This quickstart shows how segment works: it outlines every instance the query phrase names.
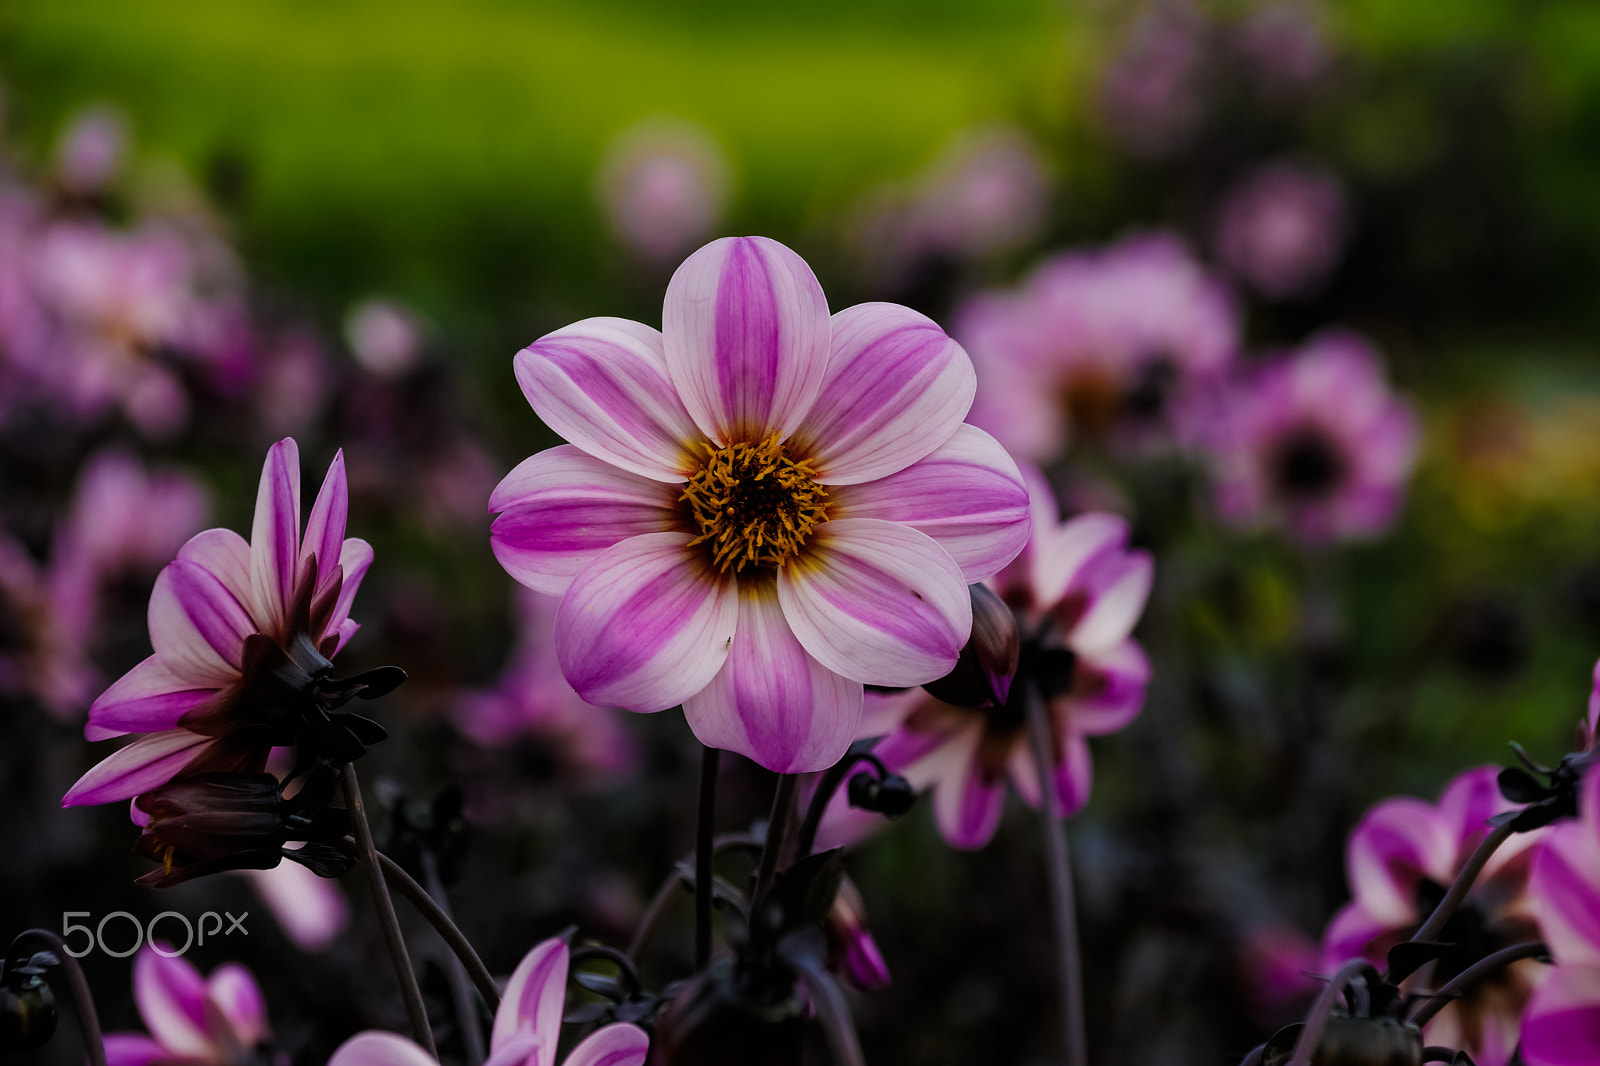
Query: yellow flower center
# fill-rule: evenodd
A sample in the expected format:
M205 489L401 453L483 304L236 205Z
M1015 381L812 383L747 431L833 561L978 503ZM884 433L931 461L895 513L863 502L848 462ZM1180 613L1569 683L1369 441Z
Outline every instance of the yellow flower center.
M724 572L742 572L748 567L780 567L799 554L815 526L827 520L828 493L816 481L811 462L791 460L776 435L757 442L741 442L720 449L704 443L705 458L680 497L693 530L699 533L690 545L706 544L714 565Z

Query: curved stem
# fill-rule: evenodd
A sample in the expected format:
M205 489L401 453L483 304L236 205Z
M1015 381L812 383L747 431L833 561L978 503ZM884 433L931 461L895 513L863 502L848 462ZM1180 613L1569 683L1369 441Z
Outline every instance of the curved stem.
M1494 828L1485 838L1459 873L1444 897L1428 918L1410 939L1414 941L1430 941L1441 932L1468 893L1491 856L1514 832L1509 819Z
M679 885L687 883L687 879L675 865L673 872L665 879L648 906L626 950L628 955L637 960L651 939L674 899ZM741 848L759 852L762 843L745 834L727 834L713 838L711 851L715 858L727 851ZM693 852L681 859L679 866L696 858Z
M790 823L796 806L798 776L791 774L779 774L752 900L752 915L761 908L772 888L781 854L788 840Z
M1513 945L1488 955L1457 975L1419 1004L1407 1020L1420 1028L1428 1022L1456 996L1487 975L1523 959L1548 956L1548 948L1543 942L1533 941Z
M464 963L453 950L445 959L445 971L463 1040L467 1066L478 1066L486 1060L486 1050L476 1008L468 982ZM420 853L425 887L445 919L454 925L444 884L439 874L437 861L430 850L423 848Z
M632 995L637 995L642 988L633 959L624 951L606 945L590 944L572 948L569 957L570 965L575 966L578 962L593 958L600 958L612 962L626 979Z
M390 885L406 897L442 938L464 965L469 976L491 1010L498 1010L499 992L491 975L470 943L422 886L391 858L381 852L376 852L384 876ZM346 837L345 843L353 847L353 842Z
M70 993L76 1009L85 1050L91 1066L107 1066L102 1032L88 983L77 958L72 955L59 935L47 929L33 927L15 936L8 953L8 959L29 939L41 941L57 958L66 975Z
M1044 702L1034 685L1019 677L1014 684L1012 697L1025 700L1031 745L1040 794L1040 810L1047 856L1047 867L1055 929L1061 1016L1067 1066L1087 1066L1087 1045L1082 993L1082 977L1069 849L1058 791L1055 787L1049 723Z
M814 849L815 837L826 809L834 795L858 762L868 762L874 766L880 779L888 775L888 770L881 760L869 750L856 751L850 750L840 761L823 773L812 796L800 831L796 853L798 858L804 858L810 855Z
M703 748L700 776L695 855L695 917L694 966L697 973L705 970L709 963L712 943L712 905L714 889L712 881L713 834L716 785L721 750L708 746Z
M814 960L799 965L798 974L811 993L811 999L827 1039L833 1062L838 1066L865 1066L865 1060L844 998L836 983Z
M1303 1029L1295 1045L1289 1066L1309 1066L1327 1020L1347 985L1357 977L1377 978L1377 969L1365 960L1354 960L1345 964L1330 980L1317 997L1306 1017Z
M380 864L366 815L358 779L352 763L345 763L342 769L342 784L350 819L358 847L358 856L366 871L373 902L401 991L415 1040L437 1062L438 1055L424 1004Z

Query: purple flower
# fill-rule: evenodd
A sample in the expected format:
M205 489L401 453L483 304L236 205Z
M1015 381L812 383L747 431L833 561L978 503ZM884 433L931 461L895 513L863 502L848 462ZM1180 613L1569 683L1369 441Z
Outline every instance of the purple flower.
M490 498L493 549L510 574L532 589L562 596L556 620L556 650L564 676L586 701L652 712L681 703L697 738L784 773L821 769L838 760L856 733L865 683L903 687L936 678L952 668L972 624L967 585L995 573L1017 553L1026 537L1026 490L1012 460L990 436L962 422L974 390L973 370L963 350L926 317L890 303L857 305L829 317L820 285L802 259L779 243L760 237L722 239L696 252L674 274L666 294L663 331L619 319L588 319L542 338L516 356L516 376L543 422L573 443L532 456L507 476Z
M665 266L680 258L717 228L725 208L730 180L727 159L712 134L695 124L677 121L652 120L621 133L607 150L597 178L597 191L613 233L635 254L645 260Z
M1042 477L1029 471L1032 537L1021 555L989 583L1016 615L1023 631L1035 645L1036 662L1047 657L1061 668L1050 675L1047 696L1053 745L1054 787L1067 814L1086 804L1092 779L1087 737L1122 730L1141 709L1151 668L1141 646L1129 636L1148 598L1154 567L1148 552L1127 549L1128 527L1123 518L1096 512L1061 521L1052 491ZM1025 718L1014 702L987 708L960 707L915 694L880 709L862 728L861 737L887 734L873 753L919 790L932 788L935 820L942 835L955 848L978 848L988 843L999 823L1007 776L1027 803L1038 805L1040 789ZM848 842L882 819L849 808L842 794L831 803L818 834L819 848Z
M1251 13L1237 29L1234 43L1238 52L1258 76L1264 90L1278 97L1286 90L1301 90L1316 82L1327 72L1332 58L1329 45L1319 25L1312 5L1290 0L1277 0L1261 6Z
M1387 388L1376 354L1362 338L1350 332L1326 332L1314 338L1294 354L1259 365L1230 390L1212 428L1216 505L1223 519L1240 526L1282 525L1301 540L1311 542L1368 537L1384 532L1396 515L1414 458L1419 436L1417 419L1410 405Z
M417 366L421 353L421 324L415 314L402 304L392 300L372 298L363 301L349 310L344 323L344 334L351 351L360 365L380 378L401 378Z
M250 543L230 530L210 529L190 539L157 578L149 606L149 630L155 653L117 681L91 705L85 736L92 741L140 732L147 735L111 755L84 775L63 798L64 807L127 799L171 781L176 774L209 771L262 772L270 746L296 742L296 722L284 719L296 710L280 696L327 674L331 659L360 626L348 617L352 601L372 559L372 548L363 540L345 537L347 494L342 454L335 457L301 536L299 456L295 441L287 438L271 447L263 469Z
M571 952L563 941L553 938L536 945L521 961L506 985L493 1022L487 1066L555 1066ZM644 1066L650 1039L642 1029L626 1022L603 1026L580 1042L566 1058L564 1066ZM434 1059L411 1040L392 1033L368 1030L349 1039L335 1051L327 1066L438 1066Z
M1207 99L1207 73L1212 62L1209 39L1213 29L1206 15L1189 0L1151 0L1134 24L1124 44L1107 69L1100 87L1099 102L1102 116L1111 133L1131 151L1147 157L1164 157L1185 147L1203 121Z
M1136 443L1171 428L1186 436L1188 413L1199 390L1229 367L1237 346L1236 314L1227 290L1204 270L1177 238L1162 233L1134 237L1102 250L1062 254L1043 263L1014 291L979 294L958 311L958 335L971 353L978 372L978 395L971 414L974 423L992 432L1010 451L1036 462L1053 460L1073 437L1111 437L1114 443Z
M116 177L126 152L128 136L126 120L118 110L106 105L96 105L85 109L74 116L62 134L56 153L56 169L59 181L66 191L77 196L92 196L105 190Z
M269 909L287 937L297 946L306 952L320 952L329 946L349 926L350 914L349 904L334 881L319 876L298 862L287 862L267 870L244 870L238 872L250 884Z
M1219 208L1214 231L1214 244L1218 258L1266 298L1279 299L1306 294L1322 283L1339 259L1348 208L1343 190L1336 177L1321 169L1281 161L1263 165L1247 175L1229 191Z
M1447 786L1437 806L1411 797L1388 798L1370 809L1350 835L1345 863L1353 899L1333 917L1323 937L1323 970L1331 973L1349 959L1364 958L1383 968L1389 948L1408 938L1434 908L1489 830L1487 819L1513 806L1501 796L1497 783L1498 768L1489 766L1462 773ZM1545 830L1514 835L1491 856L1459 911L1436 940L1472 946L1441 957L1425 980L1434 989L1488 952L1540 936L1527 881L1531 861ZM1425 1028L1427 1043L1465 1049L1481 1066L1505 1066L1517 1041L1517 1023L1528 995L1542 974L1542 964L1524 959L1477 985L1442 1010Z
M823 928L828 947L828 965L831 970L842 975L861 991L874 991L887 987L891 980L887 966L866 924L865 905L860 893L851 879L846 875L841 881L834 903L824 921Z
M1545 982L1530 996L1521 1025L1521 1054L1528 1066L1585 1066L1600 1061L1600 774L1590 771L1581 784L1580 818L1554 827L1533 862L1530 887L1545 941L1557 964Z
M205 978L183 958L169 955L170 949L146 944L134 962L134 997L149 1034L114 1032L104 1035L107 1066L243 1066L262 1061L258 1050L271 1039L262 993L248 970L234 962L220 966Z

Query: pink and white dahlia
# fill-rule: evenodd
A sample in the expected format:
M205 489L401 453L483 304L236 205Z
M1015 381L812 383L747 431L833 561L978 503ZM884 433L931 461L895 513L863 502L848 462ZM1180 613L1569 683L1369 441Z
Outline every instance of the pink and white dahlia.
M511 576L538 591L560 595L555 644L563 675L586 701L650 713L681 703L696 737L781 772L817 771L839 760L855 734L865 685L909 686L941 676L952 668L972 624L967 584L993 575L1016 555L1026 538L1027 494L1016 465L993 438L962 421L974 395L974 372L965 352L929 319L903 306L865 303L829 316L822 289L804 260L778 242L754 237L719 239L690 256L668 283L661 331L620 319L589 319L547 335L519 353L514 366L525 396L546 424L571 442L528 458L504 479L490 498L493 550Z
M521 961L506 985L493 1021L487 1066L556 1066L571 952L563 941L553 938L536 945ZM564 1060L564 1066L643 1066L649 1051L649 1037L641 1028L621 1021L604 1026L581 1041ZM435 1060L411 1040L390 1032L365 1031L349 1039L335 1051L327 1066L438 1066Z
M263 996L252 974L237 962L224 964L205 977L169 947L146 944L134 961L134 999L149 1033L108 1032L103 1039L107 1066L246 1066L253 1063L279 1064L287 1059L266 1052L271 1038Z
M1486 820L1515 806L1503 798L1497 784L1498 767L1486 766L1462 773L1446 787L1438 805L1410 797L1389 798L1372 807L1352 832L1347 845L1346 866L1353 899L1333 917L1324 935L1322 968L1330 974L1349 959L1364 958L1383 968L1390 948L1408 938L1433 910L1489 831ZM1529 866L1546 829L1513 835L1488 861L1461 907L1435 940L1456 946L1410 983L1419 988L1437 988L1483 956L1509 945L1539 938L1534 902L1528 890ZM1523 959L1468 989L1430 1021L1424 1031L1427 1043L1466 1050L1480 1066L1506 1066L1516 1045L1518 1021L1529 994L1544 974L1543 964Z
M1376 352L1361 338L1349 332L1328 332L1314 338L1294 355L1263 364L1231 390L1213 429L1216 505L1223 519L1240 526L1282 525L1301 540L1315 542L1375 536L1389 527L1400 505L1418 445L1418 422L1411 405L1387 388Z
M1532 994L1522 1019L1521 1054L1528 1066L1584 1066L1600 1061L1600 773L1589 772L1581 784L1579 819L1555 826L1533 862L1530 887L1544 939L1557 964L1547 980Z
M988 583L1015 615L1023 636L1019 674L1044 691L1051 726L1054 787L1066 814L1076 812L1088 801L1092 772L1087 737L1118 731L1130 723L1142 707L1151 667L1141 646L1130 636L1152 588L1153 564L1148 553L1127 548L1128 528L1124 519L1105 513L1083 514L1063 523L1048 483L1031 469L1028 473L1032 536L1021 556ZM991 707L957 706L920 693L888 702L864 725L863 738L888 733L872 752L892 771L905 777L918 791L932 788L934 816L940 832L953 847L978 849L990 841L1001 818L1007 776L1027 803L1036 806L1042 797L1021 697L1011 698L1014 684L1001 683ZM842 793L832 801L817 835L819 848L848 842L882 819L849 808Z
M137 733L147 734L90 769L62 798L64 807L132 798L184 774L223 771L261 773L271 746L297 744L305 727L298 702L312 684L332 671L330 660L360 627L348 616L354 597L374 555L364 539L346 538L347 490L342 453L335 457L301 534L299 453L294 439L284 439L270 448L260 482L251 541L225 529L207 530L190 539L158 576L151 596L148 622L154 653L113 684L92 704L84 734L92 741Z

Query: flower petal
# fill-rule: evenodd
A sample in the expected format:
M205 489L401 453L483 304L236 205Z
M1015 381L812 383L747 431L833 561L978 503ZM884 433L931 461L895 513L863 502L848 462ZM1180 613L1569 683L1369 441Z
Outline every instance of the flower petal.
M1029 495L1017 466L993 437L973 426L961 424L945 442L911 466L878 480L832 489L834 519L873 518L906 524L932 537L958 564L967 583L977 583L999 572L1025 547L1029 537Z
M687 721L702 744L737 752L778 773L799 773L825 769L840 760L854 738L863 702L863 687L822 666L797 642L786 621L774 587L748 583L739 587L736 635L725 664L711 683L683 702Z
M979 757L980 729L972 728L957 734L959 740L943 749L943 759L935 771L937 778L933 798L935 820L941 834L952 847L963 849L981 848L989 842L998 826L1003 809L1006 778L986 772Z
M358 1033L339 1046L328 1061L328 1066L438 1066L437 1062L419 1046L409 1039L392 1032L374 1030Z
M238 963L226 963L214 970L205 981L206 994L215 1005L232 1030L234 1039L243 1047L249 1048L268 1038L270 1033L264 1000L260 989L250 972Z
M249 609L252 603L251 554L249 544L233 530L216 528L203 531L190 538L180 549L176 557L196 564L209 571L222 585L228 589L239 603Z
M315 554L319 574L316 584L319 591L339 559L343 548L348 518L348 494L347 479L342 449L336 455L323 482L309 515L300 553L300 560Z
M325 631L341 633L340 647L349 639L344 630L350 625L349 616L356 595L362 582L374 559L374 553L370 544L361 538L348 538L343 541L339 556L339 566L342 576L341 587Z
M976 387L975 371L964 350L930 319L908 308L888 302L856 305L832 316L831 354L821 389L794 437L795 450L816 460L823 484L851 485L872 481L905 469L944 443L957 430L971 405Z
M1148 598L1153 579L1153 562L1148 552L1115 550L1102 554L1089 562L1073 583L1073 588L1087 593L1087 607L1068 637L1069 644L1080 653L1094 655L1108 650L1126 639L1137 621Z
M1410 797L1395 797L1379 803L1366 814L1351 833L1347 845L1347 873L1353 896L1373 917L1397 927L1417 920L1415 898L1417 884L1425 877L1443 885L1453 881L1457 843L1435 805Z
M665 296L663 323L666 365L687 410L704 434L720 445L765 438L772 433L786 439L798 427L816 399L829 362L830 323L824 294L812 271L798 255L783 245L762 236L720 239L696 251L674 272Z
M149 632L155 652L173 674L198 686L219 687L237 679L242 668L244 641L258 629L246 608L211 571L180 556L161 571L153 588L148 609Z
M1557 966L1543 985L1532 995L1525 1011L1521 1034L1521 1055L1527 1066L1586 1066L1600 1061L1600 966L1571 966L1563 964Z
M693 464L687 445L701 437L680 399L662 353L662 334L640 323L614 318L587 319L542 337L517 355L514 363L517 380L532 407L549 428L584 451L615 466L657 481L681 482Z
M863 518L827 522L817 527L804 555L778 571L778 593L788 624L803 647L825 667L848 678L868 684L905 688L948 674L971 630L971 601L958 566L929 536L902 524Z
M300 477L298 448L293 438L286 438L270 448L260 479L251 536L252 591L257 620L265 627L276 627L283 619L290 599L299 564L300 500Z
M1559 826L1547 839L1534 858L1530 889L1537 906L1539 926L1558 962L1600 966L1600 840L1596 840L1595 825L1568 821Z
M114 1032L104 1034L103 1038L106 1066L152 1066L159 1061L170 1060L171 1054L163 1045L145 1034L128 1032Z
M489 501L490 511L500 512L491 526L491 545L497 558L514 579L542 593L563 594L577 573L606 548L639 534L666 531L676 526L678 487L630 473L566 444L537 454L519 464L496 488Z
M535 1061L538 1066L553 1066L560 1029L570 957L567 945L558 938L550 938L537 945L525 955L506 984L491 1032L491 1052L499 1051L512 1036L525 1027L530 1027L540 1040Z
M1067 720L1072 731L1085 735L1099 735L1120 731L1136 717L1142 708L1151 672L1151 665L1142 647L1134 640L1126 640L1107 651L1079 657L1074 689L1061 700L1067 709Z
M684 533L652 533L628 539L604 551L577 576L561 601L556 620L556 649L564 677L587 702L639 711L661 710L684 701L711 682L727 658L735 632L738 604L736 584L711 572L698 554L688 549L689 535Z
M648 1055L649 1037L641 1028L628 1023L615 1023L604 1027L592 1034L575 1047L565 1060L565 1066L643 1066Z
M268 870L245 870L239 872L252 886L274 916L285 935L303 951L318 952L328 947L349 924L350 908L344 896L333 881L319 877L301 864L290 861Z
M204 1031L205 1011L205 984L197 970L181 957L163 955L148 944L135 958L133 981L135 999L141 1016L151 1034L174 1056L201 1056L210 1058L215 1048Z
M215 688L196 686L172 673L158 655L151 655L113 684L92 704L84 733L87 740L96 741L136 732L153 732L175 728L184 714L215 693Z
M166 783L189 763L211 739L182 729L174 729L148 735L118 750L92 768L71 787L62 800L63 807L97 804L130 798Z

